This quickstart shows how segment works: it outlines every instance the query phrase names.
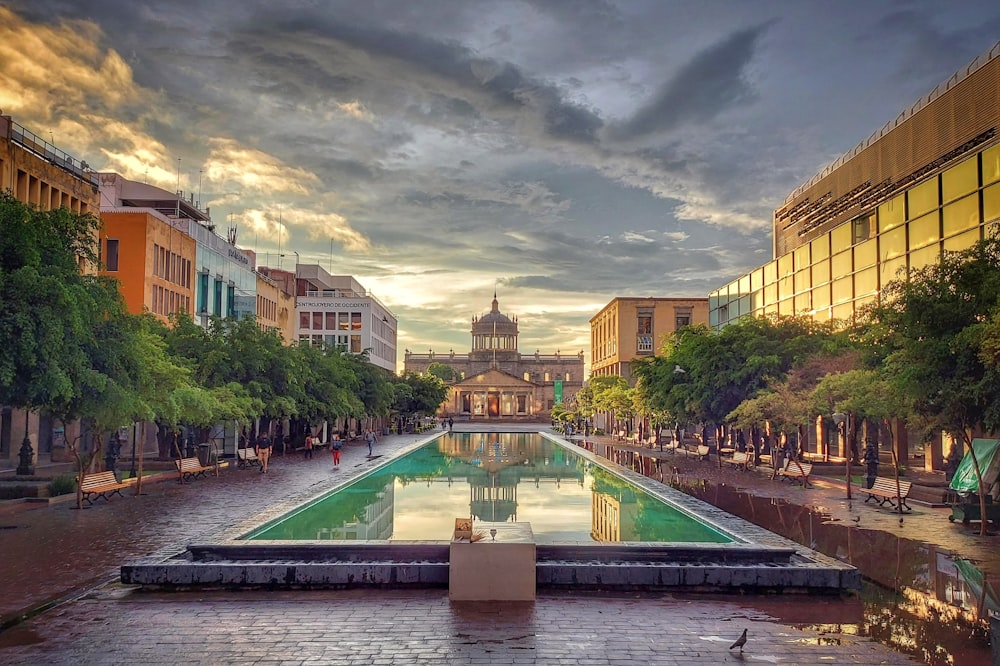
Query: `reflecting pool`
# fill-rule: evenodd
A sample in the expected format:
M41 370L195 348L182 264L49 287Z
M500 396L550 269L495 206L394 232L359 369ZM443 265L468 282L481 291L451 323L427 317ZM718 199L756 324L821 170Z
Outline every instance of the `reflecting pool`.
M590 542L663 542L729 543L734 539L696 517L646 492L573 451L536 433L448 433L370 473L279 518L245 537L254 540L450 540L456 517L488 522L530 522L537 543Z

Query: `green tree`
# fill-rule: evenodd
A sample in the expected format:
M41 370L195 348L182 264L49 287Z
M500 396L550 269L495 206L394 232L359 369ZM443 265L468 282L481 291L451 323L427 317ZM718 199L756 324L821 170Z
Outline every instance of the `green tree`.
M439 362L433 362L428 366L427 373L428 373L437 377L448 383L454 382L460 379L459 373L450 366Z
M394 389L394 408L403 416L431 415L435 414L447 397L449 389L443 380L433 375L406 372L396 382L406 388Z
M995 432L1000 426L1000 369L989 361L1000 299L1000 239L992 235L966 251L956 253L946 252L938 263L911 273L908 279L891 282L883 291L883 300L865 313L870 360L883 366L894 390L900 392L925 424L950 433L962 441L971 455L979 483L981 509L985 519L985 493L980 466L971 445L974 429L982 428L987 432ZM985 535L986 519L980 528Z

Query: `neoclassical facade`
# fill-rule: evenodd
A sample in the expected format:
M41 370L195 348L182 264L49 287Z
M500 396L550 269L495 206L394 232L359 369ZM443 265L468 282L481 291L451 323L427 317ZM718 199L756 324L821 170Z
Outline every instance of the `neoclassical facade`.
M473 420L526 420L546 418L555 404L573 402L584 381L584 356L582 351L573 355L533 353L523 356L518 350L518 326L516 317L511 318L500 311L495 293L490 312L472 319L472 347L468 354L456 354L453 350L446 354L417 354L405 350L404 371L423 373L435 362L450 367L457 376L442 412L455 416L465 416Z

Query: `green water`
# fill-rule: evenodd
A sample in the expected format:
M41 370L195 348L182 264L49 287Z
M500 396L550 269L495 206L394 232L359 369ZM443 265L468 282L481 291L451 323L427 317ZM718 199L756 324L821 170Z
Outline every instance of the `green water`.
M697 542L726 543L732 539L565 448L535 433L449 433L340 489L281 517L246 538L258 540L450 540L456 517L488 522L529 521L538 543L571 542Z

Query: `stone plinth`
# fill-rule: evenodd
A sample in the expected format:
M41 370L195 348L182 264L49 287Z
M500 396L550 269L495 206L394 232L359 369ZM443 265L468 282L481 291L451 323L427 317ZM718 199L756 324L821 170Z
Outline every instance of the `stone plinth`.
M474 532L487 534L481 541L455 540L450 545L449 586L449 599L457 601L535 601L536 579L536 548L530 523L475 523ZM497 529L495 540L489 534L491 529Z

